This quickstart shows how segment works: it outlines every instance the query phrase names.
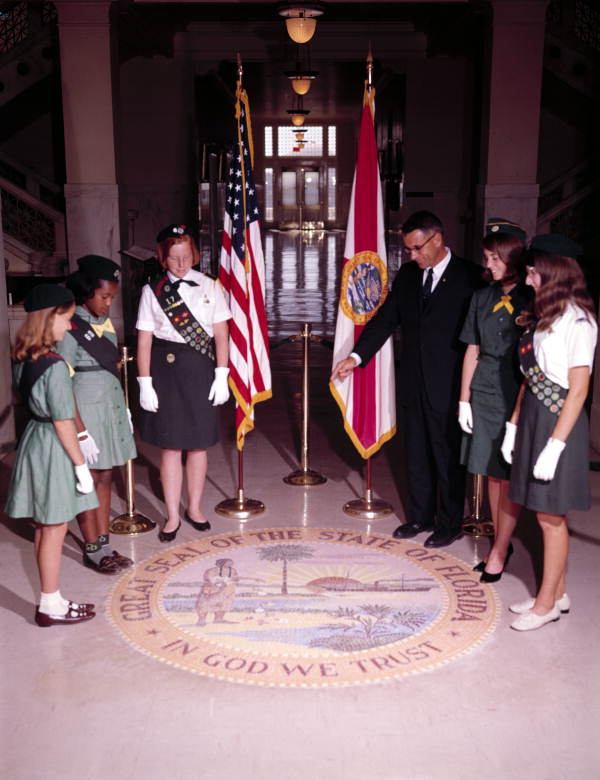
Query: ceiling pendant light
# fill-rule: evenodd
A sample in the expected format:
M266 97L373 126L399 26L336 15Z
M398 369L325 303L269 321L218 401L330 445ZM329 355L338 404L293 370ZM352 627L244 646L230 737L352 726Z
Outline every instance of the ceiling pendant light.
M312 82L319 74L318 72L302 68L300 63L298 62L294 71L285 71L285 74L290 81L293 90L296 94L301 95L307 94L311 86Z
M284 3L279 7L278 12L281 16L285 17L286 28L289 36L295 43L304 44L311 40L316 29L317 17L323 14L323 8L322 3L304 2L306 3L292 3Z
M295 107L286 111L290 116L292 124L296 127L299 127L303 125L306 117L310 112L310 110L304 109L302 96L299 95L295 100Z

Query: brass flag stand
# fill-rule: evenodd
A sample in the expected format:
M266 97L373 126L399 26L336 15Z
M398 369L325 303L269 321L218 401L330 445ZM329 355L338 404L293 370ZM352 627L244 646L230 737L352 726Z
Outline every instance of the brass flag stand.
M483 500L483 475L475 474L473 477L473 490L471 502L471 514L464 518L463 523L463 530L466 535L476 538L481 537L493 537L495 533L493 524L489 518L482 515L481 511Z
M309 438L309 357L310 340L319 340L311 334L311 323L304 323L303 331L289 340L294 341L303 338L303 373L302 396L302 432L300 468L282 479L287 484L297 486L311 486L323 484L327 481L326 477L308 468Z
M343 507L343 512L351 516L363 519L374 520L388 515L392 513L392 506L384 500L373 498L372 487L372 480L371 459L370 457L366 459L367 474L366 479L364 497L347 502Z
M137 535L148 532L156 527L156 523L143 515L135 512L134 495L135 490L133 470L133 460L129 459L126 464L126 512L114 518L108 526L111 533L123 535ZM121 361L123 376L124 395L126 407L129 411L128 370L128 363L134 358L128 354L128 348L124 345L121 349Z
M250 518L262 514L265 510L265 504L259 500L246 498L244 494L243 481L243 450L238 450L238 485L237 498L226 499L215 506L215 512L223 517L233 518L244 521Z

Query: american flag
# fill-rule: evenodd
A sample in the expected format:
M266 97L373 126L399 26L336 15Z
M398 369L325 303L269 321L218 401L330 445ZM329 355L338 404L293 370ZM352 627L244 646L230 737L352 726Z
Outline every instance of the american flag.
M229 347L230 386L236 400L236 441L238 449L243 449L246 433L254 428L254 404L272 397L267 324L265 310L265 272L260 230L258 201L252 168L253 150L249 103L247 95L238 82L236 96L237 139L228 178L220 263L219 278L227 296L231 313Z

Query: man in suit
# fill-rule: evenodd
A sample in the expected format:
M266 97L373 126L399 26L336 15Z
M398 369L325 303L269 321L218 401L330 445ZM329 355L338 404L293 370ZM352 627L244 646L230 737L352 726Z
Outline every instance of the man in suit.
M405 438L409 496L407 522L395 529L394 537L407 539L425 531L433 531L424 544L429 547L444 547L461 536L464 507L464 468L459 464L461 435L457 420L457 411L464 346L459 337L472 292L481 285L479 268L455 255L445 246L442 224L436 216L425 210L411 215L403 225L404 255L411 260L401 266L385 302L365 327L350 356L335 366L331 379L344 378L358 366L367 364L398 325L402 329L402 339L399 372L400 380L400 401L405 410Z

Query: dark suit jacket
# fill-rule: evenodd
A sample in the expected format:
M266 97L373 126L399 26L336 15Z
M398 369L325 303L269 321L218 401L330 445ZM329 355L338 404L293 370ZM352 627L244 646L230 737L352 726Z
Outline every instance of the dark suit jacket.
M421 303L423 272L414 261L402 265L396 276L387 299L375 316L365 327L353 350L360 356L363 366L377 352L396 327L400 326L402 339L398 379L401 403L406 406L415 398L422 382L430 405L438 411L449 411L457 405L460 388L460 378L465 345L460 342L459 336L467 311L472 292L482 285L480 268L452 254L450 261L424 309Z

